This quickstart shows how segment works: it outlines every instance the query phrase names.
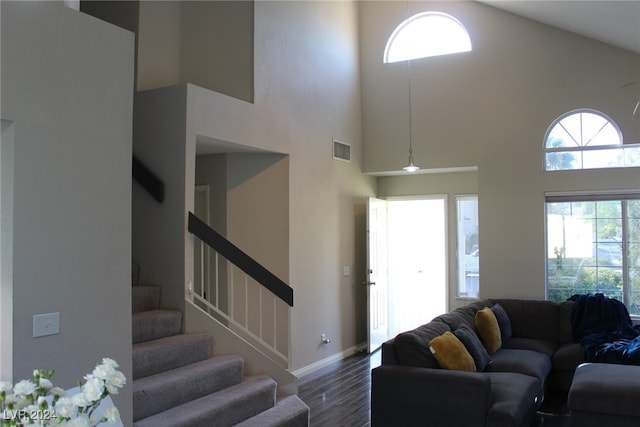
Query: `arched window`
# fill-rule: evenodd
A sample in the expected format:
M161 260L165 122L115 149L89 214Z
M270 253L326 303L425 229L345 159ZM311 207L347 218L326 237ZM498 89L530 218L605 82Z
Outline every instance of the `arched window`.
M414 15L402 22L391 34L384 51L384 63L389 63L426 57L471 51L472 47L469 35L464 26L455 18L447 14L439 12L425 12Z
M565 114L552 123L545 136L544 142L545 170L549 171L640 166L640 147L636 144L623 145L621 132L616 124L609 117L598 111L587 109L580 109Z

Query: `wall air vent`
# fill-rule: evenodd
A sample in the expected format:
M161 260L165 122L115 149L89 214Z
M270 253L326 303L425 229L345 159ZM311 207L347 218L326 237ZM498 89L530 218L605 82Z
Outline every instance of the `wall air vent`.
M334 139L333 142L333 158L338 160L350 162L351 160L351 145L345 143Z

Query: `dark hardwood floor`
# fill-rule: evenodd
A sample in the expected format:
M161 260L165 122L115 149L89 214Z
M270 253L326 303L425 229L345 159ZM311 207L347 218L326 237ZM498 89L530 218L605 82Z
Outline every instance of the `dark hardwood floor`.
M343 360L339 361L299 379L299 397L310 407L310 427L364 427L370 425L370 373L373 368L381 364L381 351L379 350L371 354L356 354ZM548 413L539 415L533 427L568 427L568 420L566 406L563 401L557 402L549 398L552 411L560 414Z
M373 368L380 365L381 350L379 350L371 354L356 354L348 358L330 365L299 379L299 397L310 407L310 427L335 427L348 426L358 427L369 426L370 414L370 373Z

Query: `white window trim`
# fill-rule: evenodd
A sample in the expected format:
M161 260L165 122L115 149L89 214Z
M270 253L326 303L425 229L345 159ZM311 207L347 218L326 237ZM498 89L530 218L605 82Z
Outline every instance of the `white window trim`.
M428 57L445 55L459 53L468 52L472 50L472 45L471 38L467 29L458 19L453 16L446 13L435 11L427 11L418 13L406 19L396 27L388 39L383 54L383 63L393 63ZM411 54L406 57L390 60L389 55L399 35L415 21L431 17L440 17L450 21L453 24L457 26L466 37L468 41L468 49L466 46L457 48L450 51L445 51L438 53L423 55L419 55Z

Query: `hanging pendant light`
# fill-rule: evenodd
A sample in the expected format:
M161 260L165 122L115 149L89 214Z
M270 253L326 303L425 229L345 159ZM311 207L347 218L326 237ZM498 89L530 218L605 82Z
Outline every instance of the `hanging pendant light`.
M419 167L414 164L413 157L412 149L410 146L409 153L409 158L407 166L403 167L403 170L407 172L414 172L420 169Z
M413 156L412 139L412 104L411 81L411 60L408 60L407 63L408 86L409 116L409 151L408 164L401 170L411 173L419 170L420 169L414 162Z

